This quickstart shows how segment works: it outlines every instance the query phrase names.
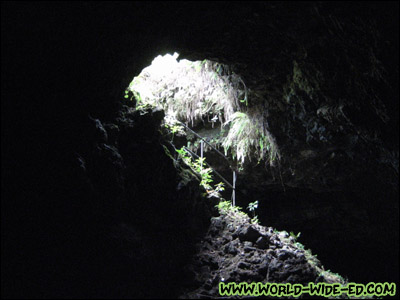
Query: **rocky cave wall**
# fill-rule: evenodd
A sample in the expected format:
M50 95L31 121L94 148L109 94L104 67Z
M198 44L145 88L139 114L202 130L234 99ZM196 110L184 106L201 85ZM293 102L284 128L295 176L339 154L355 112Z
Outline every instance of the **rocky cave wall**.
M398 110L397 58L395 54L398 43L392 37L397 33L394 24L395 16L383 13L385 6L345 5L339 8L324 2L299 7L285 4L262 5L241 9L221 4L216 11L209 10L199 18L186 23L192 34L197 37L194 42L185 35L178 40L169 40L170 34L163 39L185 58L196 60L207 58L229 64L244 80L250 92L250 105L262 102L267 121L265 125L276 138L282 158L278 169L251 165L238 180L238 203L244 207L251 201L260 200L259 214L266 223L289 230L302 231L307 244L316 251L329 267L361 281L389 279L397 273L398 263L383 257L395 257L398 250ZM353 258L343 261L336 257L337 252ZM367 264L370 255L378 258ZM185 24L186 19L177 23Z
M398 87L395 81L397 72L390 67L399 64L394 55L395 41L390 39L394 29L373 14L375 7L345 5L341 7L333 7L325 2L312 5L296 6L282 4L264 5L238 9L235 5L221 4L210 7L180 8L186 13L170 12L171 19L178 13L177 28L188 27L190 34L177 37L171 28L159 31L160 39L152 39L153 46L140 68L159 53L178 51L183 59L200 60L206 58L229 64L242 76L250 92L250 102L261 102L264 107L268 128L277 140L282 159L279 168L251 167L238 181L238 189L247 193L238 202L244 206L251 200L261 200L259 214L269 225L302 232L307 242L326 262L333 269L339 265L339 271L354 276L359 280L389 280L398 268L398 263L384 262L383 257L394 257L398 251L398 201L398 115ZM338 253L354 254L353 261L342 262L334 255ZM380 258L369 265L364 264L368 258L365 251ZM389 265L373 275L366 276L383 264Z
M259 216L264 224L291 231L302 231L305 244L315 251L328 267L356 281L398 281L398 12L398 4L357 3L339 4L321 2L299 4L274 2L248 5L225 3L172 4L118 3L44 4L35 8L8 3L9 15L1 16L8 33L4 76L15 81L14 86L6 85L4 95L14 101L3 105L14 114L6 116L7 124L20 124L21 119L30 126L6 125L7 134L8 158L18 154L20 159L8 159L5 168L8 172L6 195L17 195L4 219L22 227L10 226L5 238L12 246L7 253L22 253L17 260L6 261L6 270L12 269L14 274L7 279L9 295L26 295L25 290L39 296L88 296L109 295L130 296L136 287L149 286L148 278L154 278L159 285L155 290L140 289L143 296L173 295L176 291L167 287L179 274L163 283L164 279L178 269L190 252L190 246L206 226L211 208L199 203L198 213L182 214L182 210L193 210L196 201L189 205L185 201L196 196L196 190L176 192L176 178L170 162L158 144L157 117L140 116L131 112L123 94L130 81L160 53L179 51L182 58L193 60L210 59L231 65L243 78L254 100L263 105L268 128L277 140L282 159L279 167L253 166L238 180L238 187L243 195L239 203L245 206L251 200L260 199ZM176 246L164 249L168 255L164 256L159 248L172 232L178 240ZM161 273L159 264L145 260L161 257ZM175 197L180 204L176 207L170 204ZM30 145L30 153L18 137ZM25 182L23 190L14 182ZM179 249L183 243L188 243L188 249ZM183 258L168 261L167 256Z

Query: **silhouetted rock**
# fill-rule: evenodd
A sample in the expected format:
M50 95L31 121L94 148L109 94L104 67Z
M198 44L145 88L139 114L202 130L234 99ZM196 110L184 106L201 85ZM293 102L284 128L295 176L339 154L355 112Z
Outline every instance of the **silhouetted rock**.
M258 240L257 239L261 236L260 232L253 226L251 225L244 228L243 227L239 233L239 238L242 242L245 241L250 241L254 243Z

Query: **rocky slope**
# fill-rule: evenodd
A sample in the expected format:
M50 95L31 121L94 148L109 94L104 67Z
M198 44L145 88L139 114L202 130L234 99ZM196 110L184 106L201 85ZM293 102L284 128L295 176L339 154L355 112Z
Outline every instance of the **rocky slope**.
M186 292L180 297L185 298L220 298L218 287L219 282L230 283L250 282L298 283L306 285L310 282L316 283L320 282L345 284L345 280L340 276L331 272L327 272L316 257L312 255L310 250L305 250L303 245L296 241L296 236L290 235L285 231L280 232L270 227L266 227L251 223L249 217L236 208L220 206L218 217L212 218L210 226L206 236L198 245L198 253L192 258L192 263L185 267L189 278L194 278L193 286L191 290L186 286Z
M76 171L90 189L90 209L91 215L89 236L91 236L88 246L95 253L86 267L91 268L91 264L96 265L95 270L101 273L95 275L95 295L102 297L116 297L129 298L133 296L149 298L160 297L174 297L179 287L179 283L184 278L181 270L193 253L195 242L199 241L207 229L212 212L213 203L202 198L198 182L187 182L184 186L180 184L181 179L161 144L163 140L158 127L164 115L163 111L156 110L138 111L125 105L113 123L103 123L98 119L91 119L92 140L88 142L87 152L81 153L77 158ZM111 287L109 281L115 282Z
M251 223L250 218L237 207L233 208L215 196L210 197L200 185L200 177L174 154L169 141L170 137L162 135L160 125L165 113L155 109L136 110L125 105L113 122L103 124L99 119L88 118L91 140L87 140L87 151L75 154L74 173L88 196L88 233L91 239L83 244L94 254L79 267L92 269L96 283L92 284L94 295L102 296L137 297L174 297L180 295L185 298L218 297L218 282L283 282L298 283L319 282L344 282L342 277L325 271L318 259L287 233ZM135 282L130 282L127 278L135 278ZM114 282L111 287L109 281Z
M112 288L107 283L106 289L98 285L94 287L96 296L117 295L124 298L133 294L137 297L174 297L179 295L184 298L218 298L218 282L286 282L293 283L324 282L345 282L341 276L326 271L317 258L291 235L284 231L280 232L272 228L253 224L246 214L215 196L209 198L201 186L199 176L184 164L170 149L169 137L160 134L160 123L164 115L160 110L137 110L125 105L113 123L103 123L98 119L89 118L92 138L88 143L88 152L77 155L76 173L88 189L91 200L90 244L84 244L96 252L85 265L94 264L96 272L100 272L102 278L100 282L118 279ZM135 283L127 281L120 276L135 277ZM99 279L99 273L93 277ZM151 287L148 281L151 277Z

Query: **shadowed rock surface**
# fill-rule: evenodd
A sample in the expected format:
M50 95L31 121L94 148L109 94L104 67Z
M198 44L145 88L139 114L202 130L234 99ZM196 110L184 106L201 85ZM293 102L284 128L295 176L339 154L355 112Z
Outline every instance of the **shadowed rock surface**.
M325 271L319 260L308 251L291 236L286 232L280 232L270 227L268 228L250 223L250 218L232 210L220 210L220 216L212 218L208 233L198 246L198 253L192 258L192 263L185 267L187 278L193 278L192 282L185 287L186 292L180 298L219 298L218 284L222 281L226 284L231 282L238 283L242 282L283 283L299 283L305 285L309 282L344 283L344 279L338 275ZM265 245L259 242L255 243L255 239L265 241Z

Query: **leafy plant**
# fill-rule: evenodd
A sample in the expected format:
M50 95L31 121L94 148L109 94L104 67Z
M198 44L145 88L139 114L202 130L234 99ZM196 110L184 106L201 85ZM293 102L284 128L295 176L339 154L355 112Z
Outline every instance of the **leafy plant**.
M202 179L200 184L207 190L211 190L212 188L210 184L214 181L212 180L211 171L213 171L209 168L205 168L207 169L203 169L199 172L200 174Z
M214 189L216 190L214 191L221 192L225 190L224 184L225 183L221 182L217 184Z
M238 206L232 206L231 202L230 201L222 200L215 206L218 208L220 214L228 214L236 218L244 218L248 219L249 218L247 214L243 212L242 213L242 208Z
M185 135L186 134L184 130L184 128L180 123L170 119L166 118L165 120L164 118L164 125L166 129L168 129L171 134L172 134L171 140L172 142L176 133L183 135Z
M205 168L205 158L199 158L193 161L192 157L189 154L185 149L185 147L180 148L182 149L176 149L176 151L185 163L195 172L200 176L201 180L200 185L204 187L207 191L212 191L214 190L211 185L213 181L211 173L212 173L212 169L210 168Z
M251 220L251 223L254 224L259 224L258 216L254 216Z
M130 91L126 90L125 91L124 99L125 97L126 99L129 98L129 92Z
M298 234L294 234L294 233L292 230L290 233L290 236L296 240L300 237L301 233L300 231Z
M278 149L272 136L264 126L264 117L259 113L264 108L249 107L247 87L239 75L232 72L228 66L207 60L192 62L184 59L177 61L178 54L171 55L167 55L158 57L136 77L131 82L125 93L126 99L131 91L136 101L136 108L159 107L165 111L165 124L172 134L172 138L177 134L185 134L183 129L178 124L178 120L193 125L202 122L206 119L214 125L218 120L221 124L221 135L215 138L212 142L215 146L222 146L227 154L229 150L233 158L239 160L239 169L246 159L256 158L259 162L264 158L272 165L279 156ZM159 68L166 61L168 68ZM225 128L229 124L228 134L224 134ZM238 111L245 106L241 104L245 104L246 112Z
M244 162L245 157L249 154L250 146L251 143L248 134L250 133L249 128L251 131L251 124L250 120L246 114L241 112L235 112L232 118L229 132L227 136L224 140L222 144L225 151L225 155L227 155L227 151L231 148L233 158L237 157L238 160Z
M226 213L230 210L232 206L230 202L228 201L220 201L216 206L218 209L220 213L222 213L220 212Z
M271 165L279 155L276 144L274 140L268 131L264 129L262 125L263 119L255 111L251 114L242 112L236 112L232 115L232 119L227 123L230 123L230 128L228 134L224 139L222 143L226 156L230 148L233 158L236 158L242 165L247 157L251 161L252 156L257 158L259 161L266 157Z
M189 154L185 149L183 146L181 149L176 149L176 151L182 159L187 165L192 166L191 158Z
M248 210L254 213L256 211L254 210L258 208L258 200L255 201L250 203L249 202L248 209Z
M252 223L258 224L259 222L258 218L255 213L255 211L258 207L258 200L257 200L253 202L250 202L248 206L248 210L252 213Z

